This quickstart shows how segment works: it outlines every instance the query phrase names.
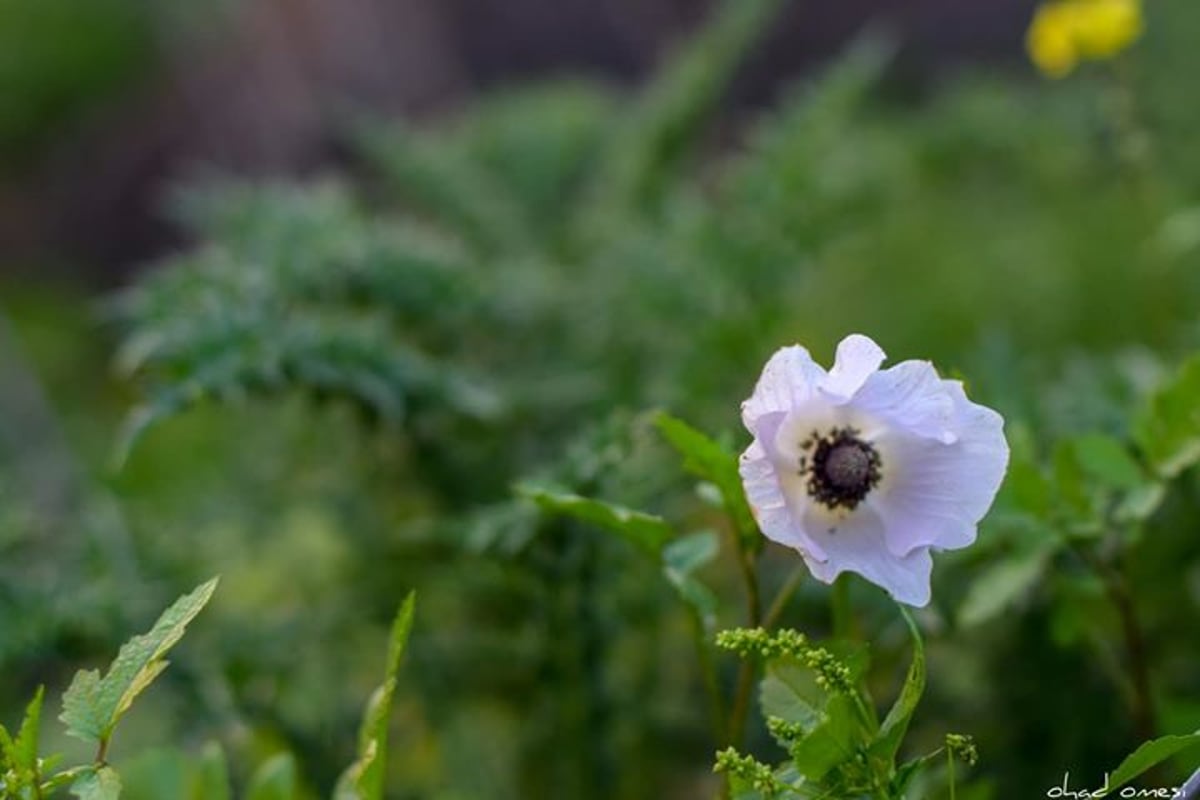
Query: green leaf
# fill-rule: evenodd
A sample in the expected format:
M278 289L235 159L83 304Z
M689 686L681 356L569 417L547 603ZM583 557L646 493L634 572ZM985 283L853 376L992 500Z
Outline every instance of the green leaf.
M666 543L673 537L673 528L661 517L568 493L560 493L532 486L517 487L519 493L535 502L546 511L571 517L580 521L596 525L617 535L657 557Z
M764 718L777 717L788 722L800 724L807 733L820 724L828 696L817 684L810 670L793 661L771 662L760 685L760 705Z
M1185 735L1171 735L1148 741L1143 744L1129 756L1111 773L1108 784L1110 789L1117 789L1167 759L1183 751L1200 744L1200 731Z
M368 704L360 733L358 759L342 774L335 791L335 800L382 800L384 793L385 763L390 715L400 662L410 636L415 610L415 592L410 592L398 612L393 624L388 651L384 681L374 693Z
M122 787L119 775L111 767L103 766L86 773L77 779L70 788L70 792L80 800L118 800L121 794Z
M1161 505L1166 496L1166 486L1162 482L1154 481L1144 483L1131 491L1123 498L1115 510L1114 515L1116 521L1124 523L1144 521L1150 518Z
M665 413L660 413L656 420L659 430L671 445L684 459L684 468L693 474L715 485L720 492L725 509L730 515L743 538L756 541L760 538L758 530L743 490L738 466L737 456L721 444L682 421Z
M1121 490L1130 490L1139 487L1145 480L1141 467L1121 442L1103 434L1094 433L1081 436L1073 440L1073 444L1079 464L1087 475L1100 484L1109 488Z
M918 627L910 612L903 606L898 607L910 632L913 644L913 659L900 694L884 720L874 742L871 747L872 753L891 762L898 752L909 724L924 690L926 679L925 655L923 641Z
M717 535L711 531L703 531L677 539L664 547L662 553L664 575L680 596L696 613L707 630L715 624L718 599L710 589L694 577L692 573L712 561L719 554L719 543Z
M1184 363L1180 369L1168 382L1152 395L1135 416L1132 427L1133 438L1158 473L1169 479L1200 460L1200 354L1195 354Z
M227 761L222 746L214 741L206 744L202 752L193 781L191 800L231 800L231 786Z
M760 703L764 717L775 717L800 725L805 734L789 749L796 767L807 779L819 781L832 768L854 757L860 747L869 740L870 734L851 697L837 693L829 693L818 685L811 670L794 661L777 661L769 665L766 676L760 685Z
M972 582L958 613L957 622L961 627L971 627L992 619L1028 593L1040 578L1050 555L1048 548L1041 548L1031 552L1014 554L990 566Z
M290 753L280 753L263 762L252 776L246 795L247 800L295 800L297 795L298 781L295 760Z
M167 666L164 656L182 637L188 624L207 604L217 586L217 579L213 579L181 598L163 614L147 634L135 637L122 647L106 675L102 679L97 669L78 672L63 698L63 709L60 719L66 726L69 734L88 741L105 742L110 737L114 727L136 698Z
M797 769L810 780L819 781L834 767L853 758L863 742L863 730L851 697L836 693L831 697L816 726L790 749L790 754Z

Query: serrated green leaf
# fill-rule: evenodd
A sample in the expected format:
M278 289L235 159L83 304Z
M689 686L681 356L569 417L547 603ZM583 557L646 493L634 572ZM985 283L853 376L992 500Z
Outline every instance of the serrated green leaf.
M675 450L684 458L684 468L693 474L715 485L720 493L725 510L732 518L738 531L744 538L757 540L760 535L743 490L736 455L721 444L682 421L665 413L660 413L655 420L661 433Z
M1185 735L1169 735L1145 742L1123 761L1109 776L1109 789L1117 789L1160 763L1177 754L1200 744L1200 731Z
M1049 556L1049 550L1044 548L1027 553L1014 554L990 566L973 581L958 611L957 622L961 627L971 627L992 619L1029 592L1042 574Z
M590 523L616 534L627 541L657 557L674 533L672 527L660 517L620 506L567 493L559 493L531 486L518 487L519 493L535 502L546 511L571 517L580 521Z
M1200 353L1187 360L1170 380L1151 396L1135 416L1132 426L1133 438L1159 474L1167 478L1172 478L1200 459Z
M44 698L44 686L39 686L33 698L27 707L19 732L13 744L13 749L9 756L11 762L16 768L28 770L30 774L36 774L38 758L38 744L41 716Z
M122 789L120 777L111 767L103 766L86 773L80 777L71 785L70 792L80 800L119 800Z
M335 800L383 800L389 720L399 667L410 635L415 611L415 592L410 592L398 612L393 624L389 644L384 681L376 690L368 703L359 737L358 758L342 775L335 790Z
M63 709L60 719L66 726L69 734L88 741L106 742L114 727L136 698L167 666L164 656L182 637L188 624L205 606L215 590L218 579L213 579L182 598L166 610L148 633L133 638L122 647L106 675L102 679L97 669L78 672L63 698Z
M894 760L925 687L926 673L924 646L918 626L907 608L899 606L900 611L909 630L913 645L913 658L900 694L885 718L871 747L872 753L890 762Z
M35 786L40 783L40 770L38 760L38 742L44 694L44 687L39 687L34 697L28 705L20 728L16 737L11 737L6 729L0 726L0 776L6 771L10 774L9 789L13 790Z
M246 795L247 800L295 800L297 796L298 780L296 765L293 756L288 753L280 753L266 760L252 775Z

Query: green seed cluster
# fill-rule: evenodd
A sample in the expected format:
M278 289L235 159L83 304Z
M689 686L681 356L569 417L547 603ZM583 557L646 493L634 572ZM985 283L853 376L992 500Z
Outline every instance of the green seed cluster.
M771 767L747 755L742 755L733 747L717 752L713 772L726 773L748 783L753 790L759 793L765 798L776 798L789 790L788 785L778 778Z
M787 721L779 717L768 717L767 724L768 730L773 737L782 744L788 745L803 738L807 732L801 723Z
M784 629L772 634L760 627L751 629L734 629L718 632L716 642L719 647L733 651L743 658L755 656L768 660L788 658L797 660L816 673L816 683L827 691L849 694L853 692L853 682L850 669L834 655L824 648L811 646L803 633L790 629Z
M772 635L761 627L751 629L741 628L722 631L717 634L716 642L719 647L733 651L743 657L757 656L767 660L779 658L791 658L802 659L810 649L806 638L803 634L791 629L783 629Z
M826 691L849 694L853 691L853 682L849 668L828 651L823 648L813 648L806 651L799 659L806 665L815 672L817 685Z
M950 733L945 736L945 745L947 750L952 756L969 765L974 766L978 761L978 752L973 738L968 735Z

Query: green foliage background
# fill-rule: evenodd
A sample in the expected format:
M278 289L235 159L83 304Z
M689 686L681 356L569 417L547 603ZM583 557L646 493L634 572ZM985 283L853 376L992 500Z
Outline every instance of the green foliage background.
M886 43L864 39L818 78L790 88L770 110L717 125L723 89L777 4L732 2L646 87L632 96L583 80L510 88L431 125L365 118L346 121L354 158L345 170L311 182L262 185L223 179L181 187L173 208L194 243L103 304L56 288L3 287L0 366L0 704L13 719L39 681L61 690L78 666L96 666L181 590L221 573L223 589L157 686L133 710L112 751L131 799L179 796L208 739L223 742L239 787L264 760L308 792L327 793L353 755L362 700L378 682L379 653L399 599L414 587L422 598L404 675L395 692L387 796L416 798L694 797L707 790L713 749L683 604L632 546L577 523L544 516L520 485L550 487L662 513L694 532L724 525L663 441L647 410L661 407L741 447L736 408L774 348L799 340L826 362L841 335L859 330L881 341L893 359L931 358L1008 417L1014 470L974 549L940 557L927 625L929 690L912 726L914 747L953 729L975 735L981 752L972 798L1029 796L1071 774L1097 777L1140 742L1112 673L1118 621L1086 569L1047 542L1109 519L1109 488L1132 490L1111 447L1139 440L1135 410L1199 343L1200 158L1194 145L1200 110L1190 99L1200 15L1182 0L1150 7L1147 36L1125 63L1049 84L1023 74L965 74L916 100L896 90ZM1128 529L1119 547L1148 635L1161 734L1200 729L1195 619L1200 612L1200 499L1194 470L1184 471L1165 502ZM871 688L882 698L896 693L908 636L881 593L857 584L852 595L874 654ZM787 612L786 622L816 635L826 630L827 588L810 581ZM737 604L736 568L719 559L701 571L727 610ZM769 549L768 582L781 583L795 556ZM1113 104L1134 98L1137 129L1113 125ZM752 749L776 752L763 732Z

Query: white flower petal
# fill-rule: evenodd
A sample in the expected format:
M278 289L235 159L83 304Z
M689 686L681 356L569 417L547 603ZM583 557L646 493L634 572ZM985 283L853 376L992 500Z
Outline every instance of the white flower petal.
M871 374L854 397L852 405L883 421L889 427L898 427L918 436L936 439L946 443L953 442L956 435L953 429L956 418L954 399L930 362L924 361L905 361L890 368Z
M803 505L797 507L795 492L786 493L780 477L787 475L786 469L781 469L779 454L775 449L774 442L778 431L787 414L783 413L771 413L758 419L755 440L740 457L739 468L749 504L764 535L776 542L823 560L826 555L807 534L800 522Z
M898 601L916 607L923 607L929 603L932 562L928 547L916 549L902 557L895 556L886 545L884 524L870 507L863 505L837 524L832 526L817 512L806 515L805 525L808 535L824 549L828 556L827 561L820 561L802 553L812 574L824 583L831 583L843 571L855 572L889 592Z
M837 349L834 365L820 385L820 390L839 402L849 401L863 385L867 378L878 370L886 356L885 352L869 337L859 334L851 334L843 339Z
M772 356L764 368L751 397L742 404L742 415L744 424L753 434L755 421L765 414L776 412L786 412L804 403L815 391L818 384L826 375L825 370L814 362L808 351L803 346L793 345L779 350Z
M893 555L902 556L918 548L958 549L974 543L978 523L990 508L1006 471L1009 453L1003 430L1003 418L993 410L971 402L966 396L959 381L941 381L953 404L955 441L950 444L900 431L879 440L885 473L884 483L870 501L884 522L887 532L887 543Z

